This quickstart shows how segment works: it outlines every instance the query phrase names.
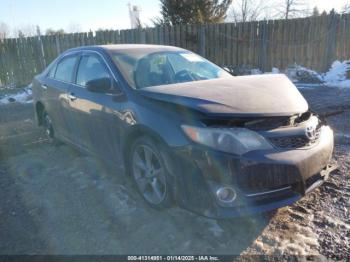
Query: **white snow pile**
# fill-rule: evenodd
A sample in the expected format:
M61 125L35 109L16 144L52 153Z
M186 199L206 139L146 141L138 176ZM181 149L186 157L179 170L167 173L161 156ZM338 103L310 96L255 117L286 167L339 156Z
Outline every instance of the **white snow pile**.
M285 74L290 78L292 82L307 83L314 83L318 84L324 82L323 77L318 73L317 72L299 65L295 65L292 67L290 67L285 70Z
M350 60L346 60L348 61L339 62L341 61L335 61L332 65L329 71L323 75L323 77L324 81L327 86L345 88L350 88L350 79L347 79L347 75L350 70Z
M32 97L32 90L30 85L19 92L14 94L8 94L1 97L0 98L0 105L6 105L12 103L31 103L33 102Z
M350 60L341 62L337 61L333 62L332 66L327 73L321 74L317 72L299 65L295 65L286 69L284 72L294 83L299 84L314 86L314 85L318 86L321 84L325 86L335 87L342 88L350 88ZM273 68L271 73L279 73L279 70L277 68ZM252 69L252 74L259 74L259 71L255 70L255 73Z
M264 73L259 69L255 68L253 69L251 69L250 72L251 75L259 75Z

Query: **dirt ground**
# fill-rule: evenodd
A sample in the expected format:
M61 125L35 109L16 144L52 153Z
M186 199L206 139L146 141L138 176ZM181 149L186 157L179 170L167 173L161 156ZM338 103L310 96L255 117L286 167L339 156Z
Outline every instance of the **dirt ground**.
M235 219L225 223L197 216L189 212L176 208L161 212L150 209L139 197L123 174L118 174L108 169L99 161L91 157L80 153L66 145L52 146L45 141L42 130L35 126L31 104L0 105L0 254L207 254L235 254L248 255L252 254L279 255L315 255L320 258L350 260L350 120L350 90L320 87L301 90L316 112L326 115L329 122L336 132L336 147L333 162L338 164L339 168L326 183L293 205L280 209L273 215L260 215Z

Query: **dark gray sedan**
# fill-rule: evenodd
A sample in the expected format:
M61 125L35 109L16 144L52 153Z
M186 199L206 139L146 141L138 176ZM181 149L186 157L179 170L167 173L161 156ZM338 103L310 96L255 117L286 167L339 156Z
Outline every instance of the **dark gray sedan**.
M325 122L309 110L307 103L294 85L283 75L267 75L234 77L219 67L192 52L175 47L144 45L111 45L75 48L67 51L50 64L46 70L36 77L33 82L35 113L39 124L45 127L49 139L53 142L60 140L111 163L117 172L123 171L135 181L135 185L145 201L155 208L165 208L175 204L208 217L222 218L272 210L292 203L327 180L329 172L328 164L333 152L333 132Z

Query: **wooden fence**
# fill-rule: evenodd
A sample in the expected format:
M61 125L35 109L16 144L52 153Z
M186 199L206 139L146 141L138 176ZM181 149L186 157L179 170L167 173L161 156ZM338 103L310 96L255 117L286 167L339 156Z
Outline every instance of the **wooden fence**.
M297 64L322 72L326 71L334 60L343 60L350 59L350 14L339 15L331 14L332 15L286 20L274 20L240 23L230 23L199 25L184 25L169 27L161 27L129 30L103 31L47 36L38 36L34 37L0 40L0 86L21 86L29 83L35 74L40 72L60 53L70 48L83 45L133 43L161 44L179 46L196 52L222 66L232 66L254 68L258 68L264 71L269 71L273 67L284 69L289 66Z

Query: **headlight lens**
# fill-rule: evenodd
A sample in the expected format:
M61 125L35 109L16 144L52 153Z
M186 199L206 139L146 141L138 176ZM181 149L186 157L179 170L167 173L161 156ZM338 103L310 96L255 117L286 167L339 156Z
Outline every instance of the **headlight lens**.
M200 144L216 149L220 151L242 155L250 151L256 150L271 149L272 147L262 136L255 132L244 128L205 128L183 125L182 124L182 128L189 138L193 141Z

